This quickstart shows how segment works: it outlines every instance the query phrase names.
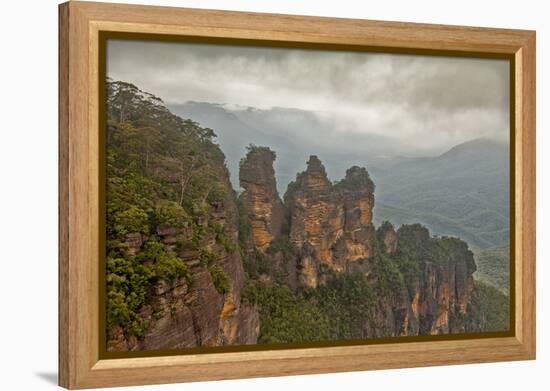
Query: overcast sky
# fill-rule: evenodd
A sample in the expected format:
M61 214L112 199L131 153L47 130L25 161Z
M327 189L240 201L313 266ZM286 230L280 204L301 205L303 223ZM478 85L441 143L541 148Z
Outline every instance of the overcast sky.
M168 104L181 104L187 101L196 101L262 108L283 107L313 111L331 123L339 124L338 132L371 133L396 139L414 149L441 152L461 142L481 137L507 140L509 124L509 64L505 60L468 59L425 56L249 47L137 41L109 41L107 57L107 73L109 77L133 83L143 90L158 96Z

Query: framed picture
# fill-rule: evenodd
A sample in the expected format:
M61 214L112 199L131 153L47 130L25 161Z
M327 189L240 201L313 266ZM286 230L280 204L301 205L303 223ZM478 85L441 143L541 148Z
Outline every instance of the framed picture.
M535 359L535 32L527 31L81 2L60 4L60 256L60 386L82 388L530 359Z

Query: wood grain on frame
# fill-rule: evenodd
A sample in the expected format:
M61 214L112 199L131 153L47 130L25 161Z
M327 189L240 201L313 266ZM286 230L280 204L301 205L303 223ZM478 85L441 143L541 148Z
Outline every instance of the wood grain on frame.
M528 359L535 358L535 32L528 31L296 16L81 2L71 2L60 5L59 52L59 106L59 324L59 383L66 388L81 388L315 373ZM515 66L514 114L515 138L515 292L516 327L514 337L313 348L157 357L99 360L99 279L99 171L100 167L98 65L99 31L106 31L310 43L393 49L413 52L450 51L484 55L513 55Z

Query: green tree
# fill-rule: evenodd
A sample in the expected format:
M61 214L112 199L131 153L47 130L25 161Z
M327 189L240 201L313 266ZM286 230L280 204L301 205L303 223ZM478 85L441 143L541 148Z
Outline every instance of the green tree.
M173 227L178 228L185 227L189 226L192 221L188 213L177 203L173 201L165 200L161 200L156 204L155 211L155 219L158 226L162 228L169 227Z
M128 233L133 233L137 232L145 234L149 234L148 215L142 209L136 206L130 206L128 209L114 213L113 218L115 232L120 235L124 235Z

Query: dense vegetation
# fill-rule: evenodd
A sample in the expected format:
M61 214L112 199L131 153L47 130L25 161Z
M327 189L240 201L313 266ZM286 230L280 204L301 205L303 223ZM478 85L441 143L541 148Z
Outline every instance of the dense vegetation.
M509 330L510 326L510 308L509 297L496 288L480 281L475 281L471 300L466 313L462 316L451 319L452 324L457 328L464 327L465 332L492 332Z
M261 318L259 343L307 342L312 341L327 340L330 336L330 323L328 317L322 312L318 306L307 300L301 295L291 290L288 286L279 284L264 284L255 280L250 280L245 297L247 301L258 306Z
M355 339L364 338L366 330L371 323L375 294L365 276L358 273L350 274L335 274L325 286L298 291L291 290L288 286L279 283L265 284L250 279L246 294L246 299L260 308L261 326L259 343L303 342L324 340Z
M510 326L509 323L510 311L509 298L497 289L480 281L476 281L470 305L467 312L468 322L467 331L471 332L484 331L497 331L508 330Z
M184 120L170 113L158 98L141 91L131 84L120 82L108 82L107 179L107 330L119 324L129 334L142 338L148 326L139 315L138 309L149 302L153 287L161 280L168 282L183 278L191 285L192 279L186 265L173 248L160 241L159 232L164 228L187 228L194 234L191 238L177 243L176 248L203 248L202 243L211 236L229 252L236 251L236 244L224 234L223 228L212 224L204 226L202 220L217 203L222 203L228 195L227 186L219 179L225 172L224 155L214 142L215 134L211 129L203 128L189 120ZM229 291L229 280L223 269L213 263L215 255L203 250L200 261L208 268L217 291L223 294ZM135 255L128 249L127 234L140 234L145 243Z
M510 269L509 246L501 246L503 247L498 247L483 249L476 249L474 250L476 262L478 268L475 275L476 279L477 279L500 289L503 293L508 294L510 282L509 267Z

